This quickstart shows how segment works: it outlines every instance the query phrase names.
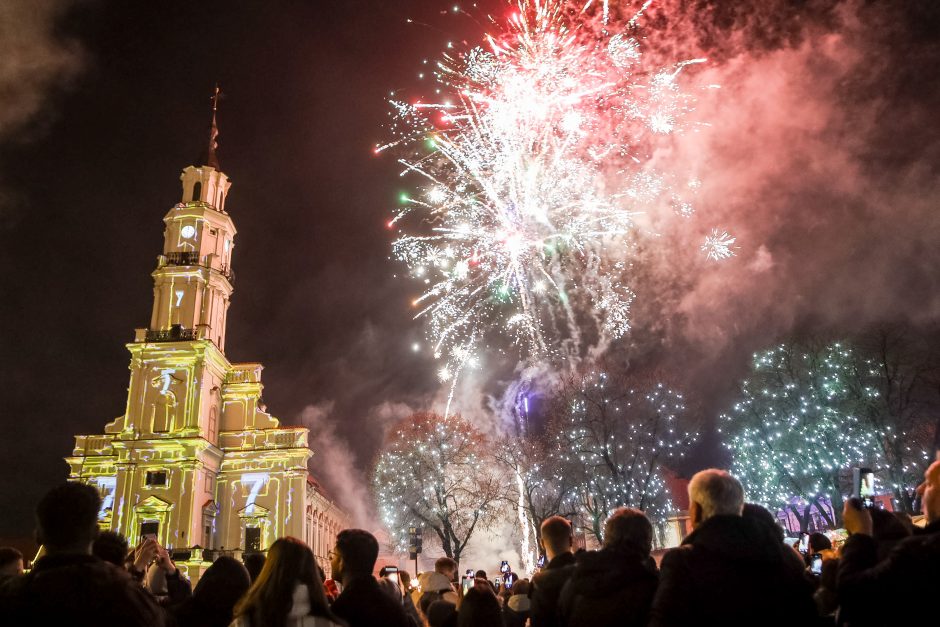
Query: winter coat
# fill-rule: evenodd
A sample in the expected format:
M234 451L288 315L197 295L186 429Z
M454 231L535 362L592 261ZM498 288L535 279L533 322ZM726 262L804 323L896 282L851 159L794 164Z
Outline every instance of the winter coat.
M707 519L687 537L681 546L667 552L661 562L660 585L653 605L651 627L685 626L694 624L731 626L746 625L781 626L810 625L817 621L812 584L804 575L802 562L791 549L780 543L778 534L763 522L746 517L721 515Z
M292 598L292 605L286 621L285 627L343 627L337 623L325 617L309 615L310 609L309 591L305 584L297 584L294 590ZM230 627L251 627L251 622L248 616L244 615L238 617L231 623Z
M856 534L850 537L843 546L838 574L837 591L840 604L839 617L843 624L858 627L869 625L920 625L937 624L935 596L940 589L940 521L935 521L920 532L899 542L883 560L878 561L879 545L871 536Z
M599 551L583 552L576 557L576 564L570 578L564 586L558 603L560 624L567 627L646 626L652 601L657 588L658 577L653 559L636 552L605 549Z
M401 603L394 600L380 588L375 578L370 575L362 575L354 578L345 585L341 593L331 607L333 613L346 622L349 627L409 627L410 623Z
M0 619L5 624L21 627L55 625L68 625L72 627L98 627L102 625L121 625L127 627L160 627L164 625L164 613L151 596L125 571L92 555L80 554L63 554L42 556L30 573L6 583L0 592Z
M520 594L511 595L503 609L503 621L504 627L525 627L528 618L530 614L530 600L526 595Z
M575 566L575 556L568 551L554 557L543 570L533 576L530 591L531 608L530 613L531 627L556 627L560 625L558 614L558 601L564 586L573 573Z

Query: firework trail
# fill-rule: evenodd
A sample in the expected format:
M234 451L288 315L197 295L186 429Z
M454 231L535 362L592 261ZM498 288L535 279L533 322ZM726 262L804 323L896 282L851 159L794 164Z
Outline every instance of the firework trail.
M423 183L417 193L402 197L403 206L387 226L401 229L392 251L427 288L414 302L418 317L426 316L435 357L445 361L438 376L453 387L460 372L479 363L478 351L496 336L509 337L527 360L547 360L577 353L585 332L614 340L629 331L633 293L629 286L632 255L643 232L636 218L665 206L683 218L693 214L691 201L675 190L694 190L694 185L676 186L673 174L653 170L648 163L656 144L692 125L685 120L696 100L679 88L682 70L705 59L684 60L668 67L649 67L643 58L637 23L649 1L627 16L607 3L519 0L504 25L485 37L486 45L442 57L434 73L444 97L431 102L395 102L394 140L376 150L400 149L403 174L416 174ZM718 245L704 252L717 259Z

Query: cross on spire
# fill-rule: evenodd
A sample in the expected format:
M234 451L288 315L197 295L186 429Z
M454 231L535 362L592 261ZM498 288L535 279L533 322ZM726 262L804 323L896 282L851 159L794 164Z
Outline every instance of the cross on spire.
M211 98L212 106L212 116L210 128L210 132L206 162L207 165L220 171L220 165L216 151L218 147L217 138L219 134L217 123L216 115L219 101L221 97L221 90L219 84L216 83L213 94Z

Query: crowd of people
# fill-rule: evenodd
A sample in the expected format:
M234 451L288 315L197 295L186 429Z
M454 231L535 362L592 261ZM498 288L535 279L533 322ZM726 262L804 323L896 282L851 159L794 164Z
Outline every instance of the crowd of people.
M560 515L549 518L540 525L546 564L530 580L504 577L491 581L484 571L471 571L458 581L458 563L444 556L413 582L408 573L388 565L374 575L380 547L374 535L361 529L341 530L329 555L332 578L327 579L307 544L288 536L275 541L265 555L253 554L241 561L227 556L217 558L192 587L165 549L149 536L132 549L119 533L98 531L99 494L92 486L69 482L50 491L37 506L37 536L45 553L26 574L21 552L0 547L0 625L92 625L209 627L563 627L726 625L838 625L847 627L934 624L938 613L929 601L940 587L940 460L929 467L919 491L927 525L917 529L905 518L849 500L843 512L849 539L836 550L822 533L809 538L808 559L788 543L770 511L744 501L744 491L738 480L725 471L712 469L697 473L689 482L691 533L657 563L653 556L653 526L643 512L625 507L614 512L605 523L603 545L598 551L575 551L571 523Z

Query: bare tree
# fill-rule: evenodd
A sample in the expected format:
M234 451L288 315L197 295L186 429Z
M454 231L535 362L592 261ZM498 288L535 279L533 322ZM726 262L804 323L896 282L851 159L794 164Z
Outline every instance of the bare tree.
M417 526L439 540L445 555L459 561L470 539L477 530L489 528L497 522L503 489L497 474L490 471L489 457L490 443L478 429L458 415L444 416L432 413L419 413L404 419L391 432L378 458L373 475L373 484L382 518L394 542L403 547L409 526Z
M940 413L940 397L937 393L937 382L940 377L940 364L925 344L924 339L903 326L878 327L858 337L855 343L860 357L855 364L853 385L856 397L861 401L863 415L869 429L876 433L880 441L884 475L890 488L893 492L898 510L913 514L914 487L921 481L923 469L932 461L931 431L934 427L934 417Z
M507 506L521 512L526 526L523 532L525 538L531 530L536 547L541 547L541 522L552 515L573 516L575 512L572 502L576 477L571 468L558 457L550 454L550 445L544 438L530 434L523 434L516 436L505 436L498 441L494 450L494 458L503 473L506 490L504 496Z
M664 519L673 509L665 489L662 467L686 453L697 434L685 424L683 395L653 376L644 376L616 367L606 372L598 371L567 378L558 385L549 403L550 424L549 431L552 435L552 455L574 470L577 504L594 536L601 542L604 521L616 507L628 506L647 511L653 519Z

